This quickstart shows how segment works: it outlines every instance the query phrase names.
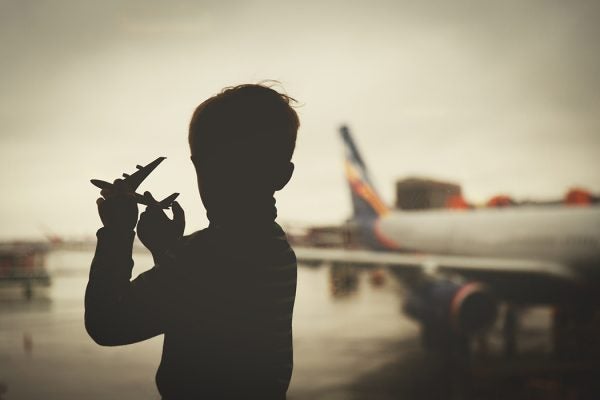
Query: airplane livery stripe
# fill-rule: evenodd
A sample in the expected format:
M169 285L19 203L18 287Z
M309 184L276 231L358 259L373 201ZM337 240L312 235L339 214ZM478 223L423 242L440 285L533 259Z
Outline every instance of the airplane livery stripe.
M387 207L375 192L365 180L361 178L359 174L349 162L345 162L346 175L354 193L364 200L376 211L378 215L385 215L389 211Z

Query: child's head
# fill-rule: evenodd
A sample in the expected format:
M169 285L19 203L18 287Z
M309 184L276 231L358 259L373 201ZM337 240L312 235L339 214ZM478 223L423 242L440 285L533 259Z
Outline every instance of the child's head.
M240 189L254 192L271 193L284 187L291 176L293 169L291 158L294 150L299 122L298 115L290 105L293 99L266 86L254 84L246 84L228 88L200 104L194 112L189 129L189 141L192 157L198 177L199 187L204 200L206 192L213 192L215 196L224 195Z

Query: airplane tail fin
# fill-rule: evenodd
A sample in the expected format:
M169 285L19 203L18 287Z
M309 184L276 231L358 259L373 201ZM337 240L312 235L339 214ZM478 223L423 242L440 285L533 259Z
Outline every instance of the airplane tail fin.
M389 210L377 192L369 176L368 170L354 142L347 126L341 126L340 131L344 143L345 157L345 173L350 189L353 207L354 217L360 219L372 220L387 213Z
M135 193L136 200L139 204L143 204L148 206L157 207L163 209L167 209L171 206L173 202L179 195L179 193L174 193L160 201L156 200L149 191L145 191L143 195L138 195L140 194Z
M169 208L173 202L179 195L179 193L174 193L172 194L161 201L159 202L158 203L161 208Z

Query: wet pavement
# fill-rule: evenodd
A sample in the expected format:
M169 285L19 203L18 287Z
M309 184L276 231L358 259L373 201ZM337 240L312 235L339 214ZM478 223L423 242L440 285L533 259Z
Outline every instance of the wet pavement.
M498 326L488 339L486 356L475 350L468 367L451 363L422 349L419 340L419 327L400 313L402 293L400 286L385 273L324 267L300 267L294 325L295 368L288 396L290 400L317 399L512 399L563 399L596 398L599 369L589 362L557 362L552 355L549 334L550 312L546 309L534 309L524 315L519 341L520 354L512 360L502 357ZM37 291L32 301L25 300L18 289L0 289L0 400L35 399L160 399L153 380L160 359L162 340L160 336L139 344L112 348L100 347L90 340L83 327L83 298L91 253L59 251L49 254L48 267L53 276L53 285L46 290ZM150 266L151 257L138 253L135 265ZM136 266L134 274L144 270Z

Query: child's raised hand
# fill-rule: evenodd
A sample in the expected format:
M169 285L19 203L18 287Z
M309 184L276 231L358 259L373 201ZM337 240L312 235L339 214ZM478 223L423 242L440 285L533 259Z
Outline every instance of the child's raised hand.
M126 231L130 231L134 229L136 225L138 216L138 210L137 203L133 194L126 183L120 179L116 179L111 188L102 189L101 194L103 196L96 200L99 215L104 226L111 229L116 229Z
M172 248L183 235L185 227L185 215L184 211L178 202L173 202L172 206L173 216L171 220L160 207L148 206L145 211L141 214L137 229L138 236L140 240L152 253L155 258L160 256L166 251ZM147 192L146 196L150 195Z

